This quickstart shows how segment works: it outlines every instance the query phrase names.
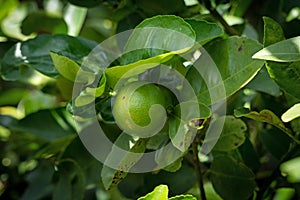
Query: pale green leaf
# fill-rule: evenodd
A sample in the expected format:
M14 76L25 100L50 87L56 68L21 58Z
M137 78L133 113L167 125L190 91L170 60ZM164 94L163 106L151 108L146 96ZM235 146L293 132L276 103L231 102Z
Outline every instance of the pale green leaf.
M166 185L160 185L156 187L155 188L152 192L147 194L146 196L142 197L141 197L137 200L168 200L168 186Z
M299 99L300 97L300 62L296 62L288 63L290 62L280 63L272 61L266 61L266 66L271 78L277 83L279 87L285 91L287 96L287 93ZM265 47L285 40L284 34L282 28L277 22L270 18L264 16L264 45Z
M294 105L286 111L282 116L282 118L281 116L282 121L287 122L292 121L294 119L299 117L300 115L300 103Z
M282 171L283 176L287 176L288 181L292 183L300 183L300 170L299 172L300 166L300 157L295 157L297 158L294 158L281 164L280 167L281 173Z
M185 195L180 195L173 197L169 198L169 200L197 200L197 198L191 195L187 194Z
M50 52L50 55L51 57L55 67L60 74L64 77L70 81L74 82L76 78L78 72L80 68L80 67L76 62L65 56L52 52Z
M252 58L254 59L258 59L271 61L282 62L291 62L300 61L300 36L296 37L285 40L278 42L266 47L254 54Z
M87 13L87 8L80 7L69 4L68 4L65 10L64 16L64 20L65 20L68 26L68 35L74 36L78 36L78 35L80 32L86 17Z

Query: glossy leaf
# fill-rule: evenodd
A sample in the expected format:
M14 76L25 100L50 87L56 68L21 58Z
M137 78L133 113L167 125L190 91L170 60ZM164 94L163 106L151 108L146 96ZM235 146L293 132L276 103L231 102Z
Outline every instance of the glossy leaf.
M291 121L296 118L300 116L300 103L294 105L286 111L281 117L282 121L287 122Z
M54 66L50 56L50 51L58 52L69 57L74 60L81 61L83 57L89 54L92 49L96 46L96 43L90 41L79 37L77 38L65 35L40 35L33 39L28 40L24 42L20 42L13 46L5 55L2 61L0 70L4 79L9 80L16 80L21 78L23 69L27 67L30 67L48 76L52 77L56 77L58 73Z
M200 66L202 71L200 71L201 75L199 73L194 67L190 69L186 76L187 80L190 82L196 93L199 101L207 105L215 103L233 94L249 82L263 65L263 61L255 60L251 58L252 54L262 47L260 44L253 40L248 38L234 36L226 39L213 41L204 46L208 54L203 54L197 62L196 64ZM216 65L219 72L214 72L214 66L211 65ZM218 79L216 73L220 73L222 80ZM225 88L226 94L223 94L223 87ZM214 63L210 60L210 56L213 59ZM205 76L205 80L201 78Z
M210 170L211 180L214 187L216 191L222 198L227 199L248 199L253 193L256 185L255 182L255 176L251 170L246 166L244 164L226 156L219 156L214 158Z
M178 54L183 53L189 49L183 49L183 50L168 52L170 53L166 53L149 58L145 59L126 65L110 67L105 70L105 74L107 78L108 85L113 88L117 82L122 78L124 79L127 78L138 75L144 72L149 69L156 67L160 64L165 62L171 59L174 55Z
M271 61L282 62L289 62L300 61L300 36L296 37L281 41L273 44L264 48L258 52L253 55L254 60L255 59L259 59Z
M132 33L129 38L124 48L124 52L120 60L121 64L124 65L135 62L162 54L168 52L177 51L189 48L194 44L196 37L195 33L191 26L181 18L176 16L170 15L159 15L154 17L146 19L137 26Z
M114 143L114 145L111 151L108 155L104 164L103 168L101 172L101 177L105 188L108 189L117 184L125 177L131 168L142 156L145 150L146 145L145 140L141 139L136 141L130 136L123 132L117 139ZM116 167L116 169L112 169L111 167L107 166L107 163ZM122 150L121 152L120 147Z
M239 108L234 111L234 115L237 117L245 117L258 121L268 123L278 128L284 132L286 133L290 133L291 131L287 128L285 126L281 120L271 111L269 110L263 110L258 113L259 112L253 111L248 110L250 109L243 108Z
M203 44L215 38L220 36L224 33L221 27L215 23L208 22L203 20L189 19L185 19L186 22L189 23L195 32L196 34L196 41L200 43L201 44Z
M68 30L68 28L66 22L60 17L54 14L48 13L44 11L38 11L30 13L29 13L23 21L21 26L22 32L25 35L29 35L32 33L40 33L59 34L66 34Z
M156 199L163 200L168 200L168 186L166 185L160 185L156 187L155 187L153 191L145 196L143 197L138 198L138 200L152 200Z
M300 71L300 62L282 63L280 63L272 61L266 61L266 66L271 78L278 84L280 88L284 90L285 92L289 93L295 97L300 99L300 75L299 77ZM264 17L264 45L265 47L270 45L275 44L281 41L284 41L285 37L284 36L283 31L280 25L272 19L267 17ZM293 85L293 87L290 86Z
M219 151L231 151L238 148L240 146L245 142L245 136L247 128L246 124L243 121L232 116L226 116L225 118L225 122L223 127L222 132L215 146L214 145L214 150Z

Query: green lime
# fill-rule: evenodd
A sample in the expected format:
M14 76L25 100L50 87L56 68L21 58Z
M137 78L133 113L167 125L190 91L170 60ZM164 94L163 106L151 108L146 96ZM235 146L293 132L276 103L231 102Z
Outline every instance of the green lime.
M166 88L162 86L147 82L139 81L128 84L119 90L115 99L113 107L113 114L117 124L123 130L129 134L132 134L136 136L144 136L144 137L153 135L163 127L165 123L167 118L167 114L166 109L174 105L174 95Z

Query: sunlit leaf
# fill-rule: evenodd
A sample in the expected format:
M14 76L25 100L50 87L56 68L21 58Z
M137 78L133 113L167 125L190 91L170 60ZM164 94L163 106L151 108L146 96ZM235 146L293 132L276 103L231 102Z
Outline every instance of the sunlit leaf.
M255 59L259 59L271 61L282 62L291 62L300 61L300 36L299 36L297 37L296 37L285 40L278 42L266 47L253 55L254 60Z
M143 197L141 197L137 200L152 200L156 199L163 200L168 200L168 186L166 185L160 185L158 186L150 193Z
M300 71L300 62L281 62L281 63L273 61L266 61L266 66L271 78L276 82L281 89L293 96L300 99L300 75L299 77ZM273 44L277 44L282 41L285 41L284 33L281 27L277 22L270 18L264 16L264 47L269 46ZM278 47L278 50L281 51L280 47ZM290 47L293 49L293 46Z
M294 105L286 111L281 117L281 118L284 122L288 122L291 121L296 118L300 116L300 103Z
M286 176L287 176L288 181L292 183L299 183L300 181L300 170L299 172L300 164L300 157L297 157L285 162L280 165L280 169L283 175Z

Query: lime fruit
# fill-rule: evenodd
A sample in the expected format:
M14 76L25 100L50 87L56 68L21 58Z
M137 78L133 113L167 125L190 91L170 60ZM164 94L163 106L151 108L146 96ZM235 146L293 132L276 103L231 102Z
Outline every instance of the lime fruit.
M167 117L167 109L173 106L176 98L168 89L162 86L152 83L141 81L135 81L137 82L130 83L125 86L118 91L114 101L113 110L112 110L115 120L119 127L127 133L135 136L144 137L149 137L155 134L162 129L166 121Z

